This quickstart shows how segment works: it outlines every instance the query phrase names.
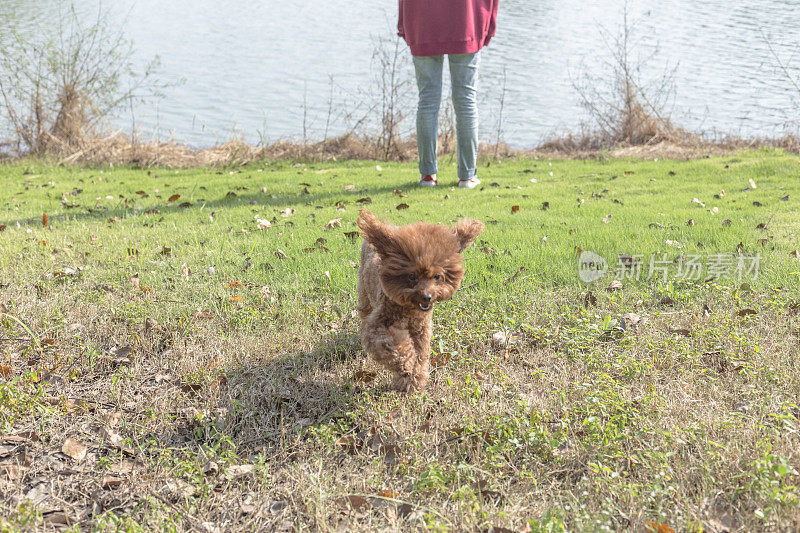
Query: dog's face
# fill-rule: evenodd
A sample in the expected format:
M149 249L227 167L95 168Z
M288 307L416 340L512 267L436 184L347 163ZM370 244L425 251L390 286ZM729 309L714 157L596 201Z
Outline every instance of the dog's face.
M381 270L380 274L383 290L390 299L403 307L427 312L431 310L436 302L448 300L460 286L464 273L462 253L484 229L483 222L467 219L461 220L451 228L422 222L399 227L386 224L378 220L368 210L362 210L357 223L365 238L373 247L381 258Z

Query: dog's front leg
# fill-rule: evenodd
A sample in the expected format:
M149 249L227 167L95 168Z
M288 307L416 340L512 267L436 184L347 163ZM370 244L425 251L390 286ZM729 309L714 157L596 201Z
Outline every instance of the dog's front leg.
M394 389L404 392L411 392L423 388L427 383L427 376L420 373L417 350L411 337L408 330L400 328L390 327L389 331L395 341L395 353L390 365L386 365L395 373L395 378L392 385Z
M414 359L412 372L414 385L414 389L422 389L426 387L429 381L430 369L430 358L431 352L430 341L431 335L430 328L423 327L420 330L412 329L410 333L414 339Z
M364 325L362 333L362 338L365 349L375 361L382 365L395 374L393 388L405 392L421 388L418 369L417 354L414 344L408 330L400 327L379 325L367 320Z

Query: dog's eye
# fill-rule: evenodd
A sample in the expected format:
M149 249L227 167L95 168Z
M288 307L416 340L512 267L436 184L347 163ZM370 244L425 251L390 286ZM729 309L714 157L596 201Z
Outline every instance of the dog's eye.
M417 276L414 274L410 274L408 278L411 282L416 282L417 280Z
M436 281L440 281L442 278L443 277L439 274L436 274L434 277L434 278Z

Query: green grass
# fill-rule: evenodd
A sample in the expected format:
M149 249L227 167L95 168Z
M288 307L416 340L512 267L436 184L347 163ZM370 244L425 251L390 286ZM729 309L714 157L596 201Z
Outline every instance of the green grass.
M282 162L225 169L83 169L28 163L0 167L0 356L0 529L69 527L120 530L398 529L485 530L491 527L536 531L646 529L648 522L690 531L785 530L800 527L798 504L800 457L797 359L800 343L798 304L800 229L800 158L771 149L699 160L512 160L480 167L481 190L452 189L454 170L445 160L437 189L419 189L414 164L363 162L296 164ZM434 352L438 367L427 392L404 397L388 390L388 375L366 361L357 336L359 323L354 313L358 248L355 220L361 206L396 224L422 220L448 224L466 215L486 222L486 231L465 254L467 272L461 292L435 310ZM593 251L607 259L611 272L593 284L578 279L579 251ZM79 462L60 451L67 437L83 441L88 454ZM679 275L679 256L697 257L702 270L687 278ZM651 256L669 266L666 281L648 279ZM760 268L739 278L735 269L740 260ZM493 345L492 334L505 331L509 344ZM727 266L727 275L713 276L713 262ZM621 253L638 262L626 269ZM623 289L605 290L617 278Z

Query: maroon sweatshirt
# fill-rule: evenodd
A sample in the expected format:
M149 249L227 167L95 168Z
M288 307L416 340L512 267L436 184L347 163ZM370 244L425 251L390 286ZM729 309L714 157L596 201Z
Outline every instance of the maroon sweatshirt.
M476 52L486 45L495 34L499 0L399 0L398 35L404 38L410 47L412 55L421 56L472 53Z

